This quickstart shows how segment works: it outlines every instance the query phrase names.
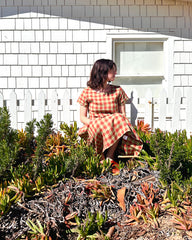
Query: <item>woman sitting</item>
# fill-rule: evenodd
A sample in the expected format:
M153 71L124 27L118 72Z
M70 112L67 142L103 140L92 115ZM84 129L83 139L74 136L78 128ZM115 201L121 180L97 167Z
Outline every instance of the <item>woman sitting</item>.
M142 142L134 129L125 115L125 104L128 99L127 95L121 87L109 84L108 83L114 81L116 73L116 64L112 60L104 59L100 59L95 62L91 71L90 79L87 83L87 86L83 91L78 99L78 103L80 104L80 119L84 126L79 131L79 135L88 141L88 143L94 146L97 153L102 154L107 158L114 160L117 155L132 155L137 156L142 148Z

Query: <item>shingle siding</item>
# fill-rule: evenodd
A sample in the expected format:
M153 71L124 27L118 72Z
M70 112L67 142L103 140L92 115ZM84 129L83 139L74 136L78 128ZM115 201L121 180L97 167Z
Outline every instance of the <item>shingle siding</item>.
M150 33L152 32L165 34L170 38L174 38L173 55L173 87L179 87L184 90L185 86L192 86L192 2L169 0L73 0L6 0L1 0L0 7L0 90L7 100L11 90L15 90L18 94L19 100L24 101L24 97L27 89L31 90L36 101L38 98L39 89L43 89L47 96L49 88L61 91L67 88L69 88L71 100L79 88L85 87L90 74L91 67L95 60L101 57L105 57L109 47L107 44L107 37L109 33L130 34L133 29L135 34L142 32ZM73 112L72 117L77 116Z

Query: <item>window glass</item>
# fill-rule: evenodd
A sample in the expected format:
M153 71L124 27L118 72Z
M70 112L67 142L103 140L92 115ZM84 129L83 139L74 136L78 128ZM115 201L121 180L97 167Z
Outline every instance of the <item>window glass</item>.
M163 42L130 42L126 41L128 42L115 42L115 61L117 65L117 74L121 76L145 76L162 75L164 66Z

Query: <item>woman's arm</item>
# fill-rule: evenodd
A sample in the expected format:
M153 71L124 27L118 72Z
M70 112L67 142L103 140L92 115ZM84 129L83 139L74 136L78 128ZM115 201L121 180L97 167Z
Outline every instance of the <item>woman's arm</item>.
M121 113L123 113L121 114L126 115L125 110L125 104L122 105L121 104L119 108L120 112Z
M89 124L91 120L87 117L88 109L88 107L85 107L80 105L80 120L83 124L88 125Z

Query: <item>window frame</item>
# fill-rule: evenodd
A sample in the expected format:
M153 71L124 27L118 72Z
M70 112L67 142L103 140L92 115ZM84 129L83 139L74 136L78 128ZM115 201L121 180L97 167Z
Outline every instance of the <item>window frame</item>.
M164 41L160 41L155 39L156 40L150 40L152 39L148 40L142 39L137 40L139 39L136 40L114 40L113 43L113 57L111 57L115 60L113 61L116 61L116 56L115 51L116 53L116 44L119 43L148 43L152 42L151 43L157 42L158 43L162 43L163 47L162 51L163 55L163 60L165 59L164 44L165 44ZM156 73L148 74L133 74L135 75L125 74L127 75L121 74L115 76L117 77L123 78L126 77L145 77L149 76L160 77L162 78L164 75L164 71L165 65L163 61L163 67L162 74L154 74Z
M133 32L117 33L118 32L114 33L111 32L107 34L107 52L106 54L107 58L113 59L115 62L115 50L114 46L115 42L122 42L120 41L129 42L139 42L137 41L144 42L162 42L163 44L164 58L164 71L162 75L155 76L154 74L145 76L138 75L136 76L126 76L116 75L116 79L118 84L125 84L122 82L126 81L126 84L130 85L136 82L138 83L136 84L142 84L142 80L144 79L143 85L144 84L148 82L144 82L146 78L154 79L156 79L154 83L159 82L157 83L161 82L164 88L168 89L169 90L167 91L172 93L173 83L173 55L174 37L168 37L170 36L154 33L143 33L132 31Z

